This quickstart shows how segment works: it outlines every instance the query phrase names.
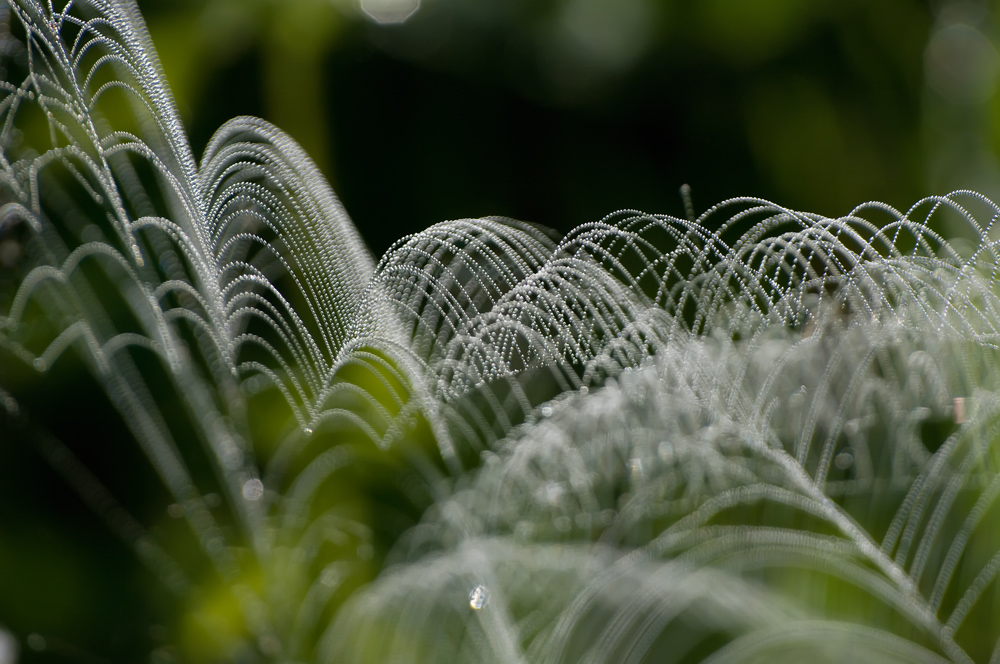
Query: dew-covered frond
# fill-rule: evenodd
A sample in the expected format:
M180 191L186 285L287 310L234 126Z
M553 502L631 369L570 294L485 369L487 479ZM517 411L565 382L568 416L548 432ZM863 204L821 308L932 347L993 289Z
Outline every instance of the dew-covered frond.
M3 60L8 84L2 101L3 145L0 236L17 248L23 259L5 268L0 337L5 348L43 372L68 348L76 345L124 417L176 502L186 505L192 527L219 573L233 569L232 557L214 543L221 540L219 526L204 504L172 425L159 409L157 384L165 376L198 407L206 423L213 421L223 399L199 382L156 298L155 288L165 275L180 275L200 288L206 276L201 258L197 206L188 184L194 165L134 6L104 3L46 4L27 2L11 6L24 41ZM172 209L186 267L156 263L164 246L143 233L148 221ZM206 448L219 462L242 455L239 437L220 435L201 438ZM112 87L128 98L128 106L112 108L104 104ZM203 312L192 311L200 335L208 329ZM151 359L158 370L140 370ZM112 130L112 121L126 131Z
M371 277L374 264L353 225L317 169L296 144L282 132L255 118L238 118L221 127L207 149L198 181L200 197L206 208L206 226L216 258L226 316L245 345L252 345L251 339L259 337L272 353L280 348L283 364L299 373L295 386L307 403L321 391L331 367L357 323L361 296ZM239 355L236 342L230 352Z
M44 374L74 350L118 408L167 491L166 515L185 525L156 543L142 523L120 514L115 523L195 617L232 605L236 624L212 656L232 661L763 661L821 655L836 661L999 661L1000 540L992 527L1000 509L1000 382L995 204L971 191L927 198L905 211L871 202L838 219L798 212L758 199L730 199L691 221L625 209L561 236L532 224L499 217L447 221L398 241L377 264L316 166L288 136L260 119L236 118L218 130L198 167L134 2L16 0L9 8L19 46L5 49L0 97L0 243L0 353ZM51 441L41 446L99 513L119 509L96 475L76 466L71 451ZM0 385L4 410L17 401Z
M17 248L18 261L0 266L0 342L5 352L44 373L70 348L76 348L125 419L167 489L171 502L165 513L184 521L207 562L188 565L194 581L183 601L207 601L197 587L283 567L262 531L270 494L265 495L255 445L302 433L350 337L365 329L356 313L374 264L329 187L303 152L279 131L258 120L236 119L220 130L198 170L134 3L100 2L39 3L29 0L12 4L12 33L21 43L4 58L5 83L0 104L2 155L0 240ZM370 538L354 514L338 517L338 528L312 529L353 552L335 556L351 568ZM277 627L256 609L268 589L242 590L239 604L252 639L272 636ZM247 380L263 381L268 394L262 398L278 420L269 434L256 432L246 403ZM166 546L167 554L192 559L180 537ZM294 598L301 589L301 577L277 586ZM257 562L240 560L235 547L250 547ZM274 407L273 393L287 405Z
M720 333L675 339L639 368L590 390L547 403L538 422L518 428L484 457L480 472L400 542L400 572L369 590L359 605L381 607L370 628L421 632L413 621L422 621L432 606L457 611L464 595L480 584L503 597L504 606L540 606L528 589L494 571L512 563L501 558L474 573L442 566L438 559L472 547L510 551L522 546L565 547L588 541L611 571L585 573L586 578L629 573L653 583L657 565L685 564L693 570L724 570L750 584L759 598L772 593L788 596L797 619L827 618L798 632L787 622L777 629L761 626L701 637L699 646L724 661L736 656L742 643L774 652L833 653L823 639L804 636L813 629L855 632L874 661L986 661L1000 633L985 617L993 615L999 550L986 515L997 507L996 417L993 412L998 373L992 347L952 331L927 334L923 309L919 318L865 319L834 311L812 317L813 327L801 333L777 325L741 341ZM531 650L543 630L571 633L577 645L607 601L598 593L576 585L527 627L507 619L505 639ZM635 661L665 657L670 621L655 622L645 615L637 594L615 623L619 642L632 644ZM535 661L623 661L603 639L572 655L547 655ZM482 626L487 608L465 611L465 627L441 637L456 647ZM394 595L395 589L430 573L440 569L447 579L410 594ZM728 608L685 614L701 627L725 614ZM533 554L521 554L515 565L533 565ZM547 580L530 583L561 585L554 569Z
M398 242L377 267L368 300L370 310L392 310L403 328L396 352L410 357L430 392L445 402L441 416L460 439L473 440L478 449L526 418L543 399L580 385L596 384L691 335L721 334L732 339L750 339L778 325L810 334L820 316L833 320L893 320L906 326L935 329L995 345L997 301L992 289L995 255L987 230L996 206L972 193L923 200L905 213L871 203L838 220L794 212L757 199L737 199L713 208L696 222L626 210L580 227L556 244L534 227L499 219L449 221ZM959 218L980 243L977 253L962 257L931 228ZM553 388L529 395L516 377L549 372Z
M583 662L598 661L637 662L655 652L657 662L687 661L702 650L700 641L717 633L734 633L777 627L795 618L792 607L725 573L707 573L679 562L638 561L628 566L614 550L569 544L526 544L503 539L471 539L450 554L430 558L418 569L389 570L372 591L358 596L345 608L345 617L324 635L319 661L478 662ZM591 602L575 605L573 597L587 596Z

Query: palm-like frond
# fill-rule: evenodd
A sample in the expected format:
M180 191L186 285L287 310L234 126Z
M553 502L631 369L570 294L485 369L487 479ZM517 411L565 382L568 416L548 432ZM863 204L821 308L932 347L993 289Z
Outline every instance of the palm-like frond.
M53 4L19 0L11 6L23 44L4 61L0 240L18 243L26 257L1 275L0 341L6 354L43 371L76 347L121 413L197 538L207 566L183 569L170 542L156 543L133 522L119 531L197 615L206 611L203 589L216 584L238 609L239 626L220 642L217 657L339 661L743 661L799 660L807 652L874 661L998 661L996 595L1000 540L989 527L997 496L997 257L989 228L1000 209L970 191L922 201L905 213L871 203L838 220L797 213L754 198L728 201L692 221L625 210L560 237L535 225L498 218L450 221L399 241L376 265L324 178L294 142L264 121L240 117L220 128L197 166L134 3L93 0ZM352 492L373 465L386 470L421 519L403 515L385 568L373 548L381 516L359 508ZM980 248L962 257L930 228L942 216L964 221ZM103 510L111 504L85 470L65 461L64 470ZM168 397L184 407L167 417L161 402ZM221 512L205 498L217 490L226 498Z

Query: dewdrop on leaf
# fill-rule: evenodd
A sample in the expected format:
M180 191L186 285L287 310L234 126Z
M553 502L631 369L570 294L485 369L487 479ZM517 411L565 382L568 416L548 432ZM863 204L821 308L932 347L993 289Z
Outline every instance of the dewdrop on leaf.
M469 598L469 604L472 609L479 610L485 607L489 599L489 593L485 586L480 584L475 587L470 593Z
M246 481L243 486L242 493L244 498L249 501L257 501L262 497L264 490L261 480L255 478Z

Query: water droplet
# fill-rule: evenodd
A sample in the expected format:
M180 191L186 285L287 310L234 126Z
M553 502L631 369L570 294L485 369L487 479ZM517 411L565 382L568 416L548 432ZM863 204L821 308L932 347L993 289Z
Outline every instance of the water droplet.
M544 417L550 417L553 413L553 409L549 406L545 406L541 408L541 415Z
M853 457L851 453L847 451L843 451L835 457L834 464L838 469L843 470L850 468L853 463Z
M32 650L39 651L43 651L47 648L46 640L39 633L30 633L26 640L28 645Z
M262 497L264 490L263 484L259 479L253 478L245 482L242 489L243 497L249 501L257 501Z
M312 428L306 427L303 428L303 433L307 436L311 436L314 432Z
M226 548L226 541L221 537L210 537L205 544L205 550L211 555L221 555Z
M233 447L223 451L222 462L226 468L232 470L237 470L242 466L243 460L243 455L241 451ZM217 436L224 437L226 433L223 425L216 426Z
M566 488L561 483L554 481L549 481L543 486L541 494L542 501L554 506L559 504L566 492Z
M487 589L484 585L478 585L469 593L469 603L471 608L475 610L479 610L485 607L489 599L489 593Z
M33 366L37 371L42 372L46 371L47 367L46 361L43 358L39 357L33 360Z
M332 588L338 586L341 580L342 576L340 569L336 567L329 567L323 571L320 577L321 584Z
M668 464L673 463L675 454L673 445L668 441L665 440L660 442L658 449L658 455L663 462Z
M631 458L628 462L629 470L633 480L641 479L643 472L643 463L641 458Z
M587 395L589 392L589 387L585 385L580 387L579 391L581 395Z
M19 411L19 406L16 400L12 397L8 396L3 403L5 409L12 415L17 415Z

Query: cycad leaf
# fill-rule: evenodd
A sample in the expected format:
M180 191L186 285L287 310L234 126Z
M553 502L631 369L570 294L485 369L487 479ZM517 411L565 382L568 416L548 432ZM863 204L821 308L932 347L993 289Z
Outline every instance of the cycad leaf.
M43 371L75 347L118 407L196 538L209 570L193 565L190 586L173 585L195 617L231 600L239 620L210 659L452 661L769 661L812 654L869 661L1000 661L996 610L1000 541L990 527L999 495L996 252L982 219L996 219L997 206L970 191L922 201L905 213L873 203L837 220L794 212L757 199L727 200L694 222L624 210L561 237L531 224L498 218L444 222L398 242L377 265L319 171L291 139L263 121L239 117L220 128L197 167L135 3L86 0L59 4L20 0L13 4L23 48L8 55L0 105L0 236L24 248L25 258L0 277L0 340L6 353ZM929 228L940 217L966 224L980 246L963 258ZM169 541L149 559L163 576L178 574ZM374 532L391 529L389 567L384 569ZM97 479L78 471L76 483L103 497ZM375 469L390 480L366 489Z

